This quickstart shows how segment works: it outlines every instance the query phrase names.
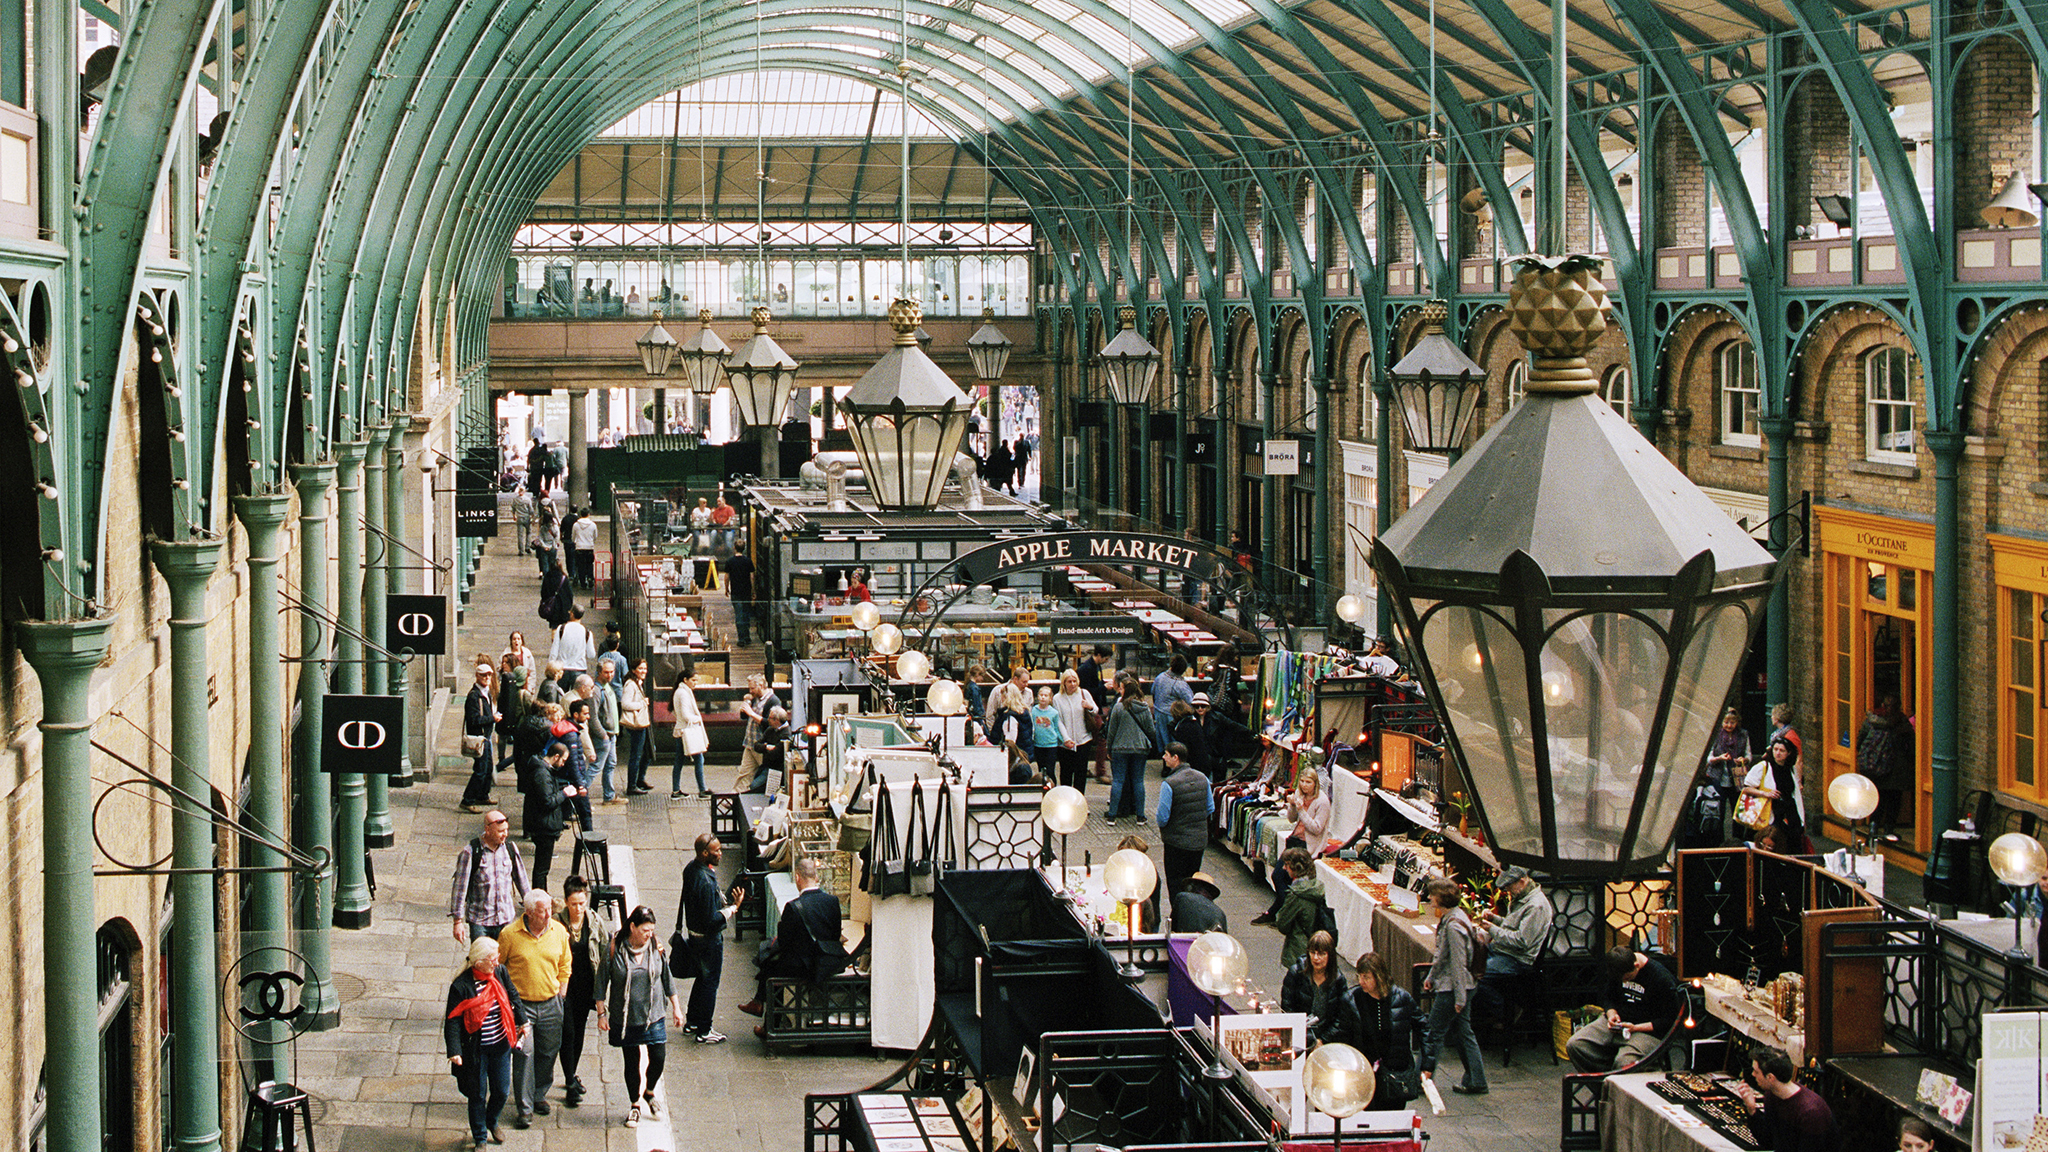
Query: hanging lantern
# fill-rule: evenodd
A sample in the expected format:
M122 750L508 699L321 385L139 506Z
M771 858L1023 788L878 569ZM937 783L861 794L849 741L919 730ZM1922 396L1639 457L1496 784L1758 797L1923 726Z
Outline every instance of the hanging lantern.
M916 344L915 333L921 315L917 303L899 298L888 309L896 342L840 402L873 499L885 509L926 508L936 506L966 429L971 400Z
M1120 405L1133 406L1146 404L1160 369L1161 352L1135 330L1137 311L1134 306L1124 305L1119 312L1120 327L1117 334L1097 355L1096 362L1108 384L1113 400Z
M1721 709L1763 610L1777 567L1775 560L1603 401L1585 359L1606 326L1607 300L1592 257L1529 258L1510 292L1510 326L1536 358L1527 393L1416 505L1373 544L1372 566L1390 590L1397 621L1467 776L1496 858L1556 874L1611 874L1654 869L1668 848Z
M982 314L983 324L966 342L969 355L979 380L992 383L1000 381L1015 344L995 324L993 307L984 307Z
M707 399L716 393L725 380L727 358L731 355L731 350L712 328L713 313L708 307L699 311L700 328L680 350L679 355L693 392Z
M678 343L661 323L661 314L658 310L654 313L652 325L636 342L645 375L652 377L665 377L678 350Z
M1460 448L1485 383L1484 371L1443 331L1448 312L1444 301L1431 300L1421 310L1422 335L1390 372L1411 447L1420 451L1443 452Z
M766 333L771 315L767 306L756 306L750 311L754 332L730 357L725 368L742 424L754 428L778 426L787 407L800 366Z

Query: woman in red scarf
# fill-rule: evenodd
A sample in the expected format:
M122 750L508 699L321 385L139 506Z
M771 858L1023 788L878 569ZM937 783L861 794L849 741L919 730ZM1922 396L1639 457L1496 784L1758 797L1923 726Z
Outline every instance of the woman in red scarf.
M498 962L498 941L480 935L470 944L469 965L453 979L447 998L444 1036L451 1069L469 1103L470 1125L475 1148L480 1152L490 1143L504 1143L498 1122L509 1092L512 1048L516 1046L525 1023L523 1003L511 994L508 973Z

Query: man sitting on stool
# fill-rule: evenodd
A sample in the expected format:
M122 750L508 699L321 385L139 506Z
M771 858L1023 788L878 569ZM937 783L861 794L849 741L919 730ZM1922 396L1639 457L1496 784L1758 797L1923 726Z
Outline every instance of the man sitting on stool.
M1668 972L1645 954L1624 945L1607 952L1605 959L1610 982L1603 1016L1578 1029L1569 1040L1566 1049L1577 1071L1597 1074L1628 1066L1648 1055L1675 1024L1684 1008L1678 986Z
M796 977L819 983L841 972L849 959L841 940L842 912L838 898L820 889L816 861L803 857L794 864L793 875L800 892L783 908L776 936L762 945L757 958L758 973L757 996L750 1002L739 1006L741 1011L758 1017L764 1013L771 978ZM765 1031L757 1026L757 1036Z

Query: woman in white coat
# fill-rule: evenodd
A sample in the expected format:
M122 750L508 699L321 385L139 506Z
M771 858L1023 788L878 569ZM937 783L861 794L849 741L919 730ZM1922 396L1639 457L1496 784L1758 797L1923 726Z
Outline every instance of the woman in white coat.
M674 720L673 734L677 740L677 756L673 767L671 799L683 798L682 774L686 760L693 760L699 798L710 796L704 777L705 753L708 747L708 737L694 692L696 677L694 669L686 668L675 688L672 701Z

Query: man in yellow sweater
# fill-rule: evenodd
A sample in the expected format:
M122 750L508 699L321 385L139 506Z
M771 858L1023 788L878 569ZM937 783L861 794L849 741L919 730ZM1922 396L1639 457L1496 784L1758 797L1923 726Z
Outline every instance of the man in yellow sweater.
M514 1123L517 1128L528 1128L534 1114L547 1115L551 1109L545 1098L552 1084L556 1057L561 1044L564 1021L563 997L572 972L572 946L566 930L553 917L552 899L546 891L535 887L526 894L524 917L500 933L501 960L516 993L525 1004L532 1039L530 1052L513 1051L512 1080L518 1107Z

